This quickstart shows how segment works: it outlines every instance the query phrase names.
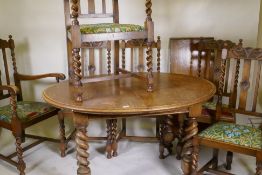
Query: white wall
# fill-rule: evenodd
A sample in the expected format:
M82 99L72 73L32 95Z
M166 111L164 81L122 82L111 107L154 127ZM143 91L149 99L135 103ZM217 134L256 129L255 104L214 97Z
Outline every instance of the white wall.
M155 23L155 34L161 36L162 40L162 70L168 71L168 41L170 37L208 36L213 36L219 39L228 39L236 41L240 38L244 39L245 43L252 46L256 45L258 32L259 10L260 0L178 0L153 0L153 19ZM13 34L16 44L16 54L18 62L18 69L23 73L34 74L48 72L62 72L67 74L67 65L63 5L63 0L0 0L0 38L7 38L8 34ZM120 4L120 21L124 23L137 23L143 25L145 14L144 0L119 0ZM50 84L37 82L33 84L23 83L25 99L32 99L41 100L41 91Z
M163 48L162 51L162 70L167 70L168 54L168 38L173 37L202 36L214 36L221 39L230 39L236 41L241 37L247 45L256 45L257 40L259 15L259 0L230 0L197 0L153 0L153 19L155 23L155 34L161 36ZM24 73L62 72L67 73L65 35L63 9L63 0L18 0L0 0L0 20L1 24L0 29L0 37L5 38L8 34L12 34L16 42L17 50L16 49L19 69ZM124 23L137 23L143 25L145 13L144 1L138 0L119 0L120 4L120 21ZM41 99L41 86L37 84L37 89L26 93L26 98L32 98Z

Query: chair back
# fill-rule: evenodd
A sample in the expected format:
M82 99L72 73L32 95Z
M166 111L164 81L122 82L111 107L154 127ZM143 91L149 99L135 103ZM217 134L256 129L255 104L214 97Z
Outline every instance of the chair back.
M197 60L191 55L196 53L192 53L191 48L190 50L191 43L198 43L201 39L204 40L214 40L214 38L212 37L189 37L187 38L170 38L169 43L169 48L170 68L170 72L172 73L185 74L187 75L190 74L190 69L193 71L191 72L195 77L197 74ZM203 69L204 68L204 64L201 68Z
M199 42L195 42L191 41L190 48L191 53L190 68L190 75L195 75L209 80L215 83L218 81L218 74L220 67L222 48L223 50L225 44L227 48L231 48L236 44L231 41L227 40L208 40L200 38ZM194 59L197 63L197 66L195 66L195 71L193 67ZM229 66L226 67L229 68Z
M11 85L15 84L21 91L21 87L20 81L16 78L17 72L18 74L17 70L15 54L14 49L15 48L14 39L13 41L11 34L9 37L9 40L6 40L0 39L0 46L1 52L0 57L1 55L2 59L0 59L0 65L4 65L2 66L0 66L0 86L3 85ZM0 90L0 100L11 97L10 96L10 94ZM17 100L22 100L22 93L20 92L18 96L17 95ZM12 65L12 66L10 65L11 63Z
M114 23L119 23L119 15L118 0L111 0L111 4L110 1L106 0L64 0L64 6L65 22L67 27L69 27L72 25L71 20L71 10L74 11L78 11L78 18L111 18ZM108 13L109 6L112 6L112 11ZM100 9L95 7L101 7Z
M126 69L127 68L125 67L130 65L130 71L133 72L145 72L147 71L146 68L145 60L146 56L147 44L146 40L141 39L139 40L133 40L125 41L121 41L120 47L121 51L121 58L122 60L121 65L122 69ZM152 50L153 54L156 55L156 60L153 61L157 63L158 64L154 64L157 66L153 66L153 72L160 72L160 65L161 59L160 61L161 52L160 54L161 48L161 43L160 36L158 36L156 42L155 40L152 44L152 48L156 48ZM126 62L126 57L129 61L130 59L130 64L127 65Z
M219 82L219 98L218 105L221 110L225 109L222 106L222 99L221 95L223 91L229 92L230 96L229 97L229 103L230 111L236 113L251 116L262 117L262 113L258 109L258 99L262 97L259 95L261 70L262 58L262 49L254 48L249 48L251 47L244 48L241 41L239 44L223 51L222 55L225 55L225 59L222 62L221 76ZM229 60L231 64L229 69L233 72L230 75L229 80L231 80L226 87L225 81L226 65Z

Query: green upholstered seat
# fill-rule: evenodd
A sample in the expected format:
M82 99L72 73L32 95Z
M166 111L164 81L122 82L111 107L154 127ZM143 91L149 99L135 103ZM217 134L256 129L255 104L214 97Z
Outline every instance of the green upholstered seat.
M107 23L103 23L99 24L91 24L81 25L80 28L81 34L91 34L106 33L110 33L127 32L137 32L144 31L144 27L138 25L130 24L125 24Z
M17 102L17 114L20 119L22 122L26 122L38 117L49 112L56 110L56 108L52 107L45 103L40 102L36 102L20 101L21 102ZM11 123L11 117L12 119L11 110L11 106L9 105L5 105L7 106L0 107L0 121L5 121L3 122Z
M216 110L216 108L217 102L213 101L207 101L209 102L205 102L203 105L203 108L211 110Z
M218 122L200 133L199 136L205 138L214 140L220 142L224 142L250 148L255 149L262 149L262 132L260 129L249 126L235 124L233 123Z
M210 101L205 103L201 106L203 107L202 112L202 116L210 117L211 116L215 116L216 114L216 110L217 102L215 101ZM225 111L222 110L221 119L221 121L232 122L236 121L235 120L235 118L233 114L229 112ZM223 108L228 108L228 105L224 104L223 103Z

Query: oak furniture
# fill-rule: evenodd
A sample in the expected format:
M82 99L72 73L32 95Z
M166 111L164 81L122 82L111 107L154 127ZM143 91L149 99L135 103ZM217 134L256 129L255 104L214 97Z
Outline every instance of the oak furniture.
M83 78L90 79L94 78L98 75L100 75L111 72L111 62L103 62L103 56L111 57L111 42L109 41L107 42L95 42L85 43L84 47L81 50L81 73ZM147 43L145 39L132 40L126 41L122 40L120 44L122 64L121 65L122 69L126 69L126 59L130 59L131 62L130 69L133 72L146 72L145 68L146 66L144 62L145 55L145 51L147 48ZM158 118L156 124L156 137L129 136L126 133L126 120L124 117L122 120L122 128L117 138L112 139L111 133L116 132L117 128L117 120L113 119L106 121L107 125L107 135L102 137L89 137L89 140L107 140L107 148L106 150L107 154L107 158L111 158L117 156L117 149L112 150L118 139L130 139L138 141L158 141L159 137L159 123ZM159 35L157 41L153 41L152 48L154 52L157 56L157 66L155 71L160 72L160 59L161 41ZM62 155L66 155L67 144L71 136L69 136L68 139L64 139L61 145L63 149ZM68 112L64 111L64 115ZM126 54L130 52L130 55ZM62 138L66 138L63 135ZM135 52L138 51L138 54Z
M200 39L198 43L191 42L190 47L191 52L190 71L190 75L193 75L193 60L197 60L196 76L204 78L214 83L218 89L221 67L221 58L222 50L225 48L229 49L236 45L234 42L227 40L212 40ZM198 118L198 121L202 123L212 124L215 120L215 114L217 102L217 92L215 96L203 105L202 116ZM226 63L225 82L225 89L223 92L223 97L228 97L231 95L226 90L228 87L229 78L230 70L230 62L229 59ZM235 117L230 114L224 113L222 120L230 122L235 122ZM241 43L242 45L242 40Z
M170 68L170 72L173 73L189 75L197 76L198 60L194 55L197 55L198 52L191 49L191 45L194 44L198 43L200 40L205 41L211 41L215 39L212 37L186 37L184 38L170 38L169 41L169 48ZM205 62L202 62L202 72L205 67L203 63Z
M204 78L214 83L218 89L219 74L221 67L221 54L225 44L228 49L230 49L236 44L228 40L216 40L213 38L203 38L184 38L172 39L170 42L170 48L176 49L174 51L170 51L173 58L172 63L184 63L181 67L183 68L181 73L186 73L195 76ZM217 100L217 93L214 97L207 102L203 104L202 114L197 120L202 123L200 129L203 130L204 129L215 121L216 108ZM177 147L177 159L181 159L181 148L183 145L182 141L183 135L183 115L181 120L180 118L180 128L177 132L178 143L176 149ZM235 116L230 113L224 112L221 120L229 122L235 122ZM227 67L225 79L226 85L225 90L228 86L228 84L230 61L227 61ZM231 94L224 91L223 94L224 97L229 97ZM173 68L175 68L179 66L172 64L173 69L170 69L173 71L177 71ZM232 153L228 152L228 157L232 157ZM230 158L226 159L230 161Z
M113 13L108 13L107 8L108 4L110 5L109 1L102 0L102 8L101 12L96 12L96 5L95 0L90 0L81 2L80 0L64 0L65 14L67 33L68 53L68 57L71 61L70 62L71 66L69 67L70 77L72 81L73 86L81 88L83 82L82 82L80 54L81 48L90 43L105 42L114 41L114 69L113 73L116 74L122 73L123 74L130 74L136 77L146 81L147 87L147 91L151 92L153 90L152 63L152 44L154 40L154 26L153 21L151 16L152 12L152 4L151 0L145 0L146 16L144 26L142 26L131 24L119 24L119 11L118 0L112 0L111 3ZM119 40L131 40L133 39L145 39L147 43L147 68L148 74L142 78L141 75L135 75L132 73L119 67ZM95 24L85 23L84 20L80 20L80 18L96 18L94 19L103 18L108 18L112 20L112 23L97 23ZM76 93L75 99L78 101L82 101L82 95L77 93ZM87 12L84 11L82 7L83 3L87 3ZM121 75L117 75L112 77L113 79L118 77L122 77ZM110 66L107 73L111 74L111 68ZM111 57L108 57L108 62L111 63Z
M52 73L37 75L27 75L19 73L17 67L16 62L15 51L15 45L11 35L10 35L8 40L4 40L0 39L0 45L2 56L1 62L2 71L0 69L0 99L3 103L4 99L10 99L10 104L5 106L2 105L0 108L0 126L13 132L16 142L16 152L11 154L7 156L0 154L0 158L5 161L17 167L21 175L25 175L25 171L26 165L23 159L23 152L45 141L59 142L59 140L31 135L25 133L25 129L33 125L58 114L59 114L58 120L59 119L61 135L64 135L64 123L63 116L59 113L59 109L53 107L47 104L42 102L24 101L23 98L21 86L21 81L27 81L36 80L49 77L54 77L58 82L65 79L65 75L57 73ZM22 149L22 144L25 140L26 136L28 138L36 139L38 140ZM17 155L18 161L12 160ZM8 64L12 63L12 67Z
M200 78L183 75L170 74L166 73L154 73L155 90L151 93L145 91L146 88L141 84L140 80L133 77L84 84L82 89L83 97L83 102L81 103L75 101L73 97L74 96L75 86L70 86L70 82L63 82L48 88L43 93L43 97L46 102L56 107L63 109L69 109L73 112L72 116L77 129L76 140L76 144L78 168L77 175L90 175L91 173L88 160L89 154L87 153L88 147L88 137L86 131L88 125L88 121L94 119L99 118L112 119L132 117L145 117L158 116L160 117L164 115L189 112L189 114L184 140L186 143L184 147L183 162L182 167L185 175L193 174L197 169L198 151L198 147L195 141L195 137L198 131L197 122L196 118L201 114L202 105L201 104L209 99L214 95L216 90L214 85L208 81ZM57 92L65 94L63 96L59 96Z
M216 123L199 134L198 136L199 144L214 148L213 157L204 167L199 170L199 174L201 174L205 171L218 174L229 174L231 173L222 172L217 170L218 164L218 152L220 148L231 152L236 152L256 157L257 164L256 175L262 175L262 133L261 128L256 128L249 126L226 122L220 120L222 117L224 112L228 113L239 114L244 117L251 116L261 117L262 113L257 110L257 106L259 90L262 58L262 50L253 48L243 48L241 41L239 44L229 49L224 48L221 54L221 68L218 92L218 98L216 110ZM225 81L228 59L231 63L229 69L233 71L230 75L230 82L226 87L226 81ZM223 95L225 92L229 92L230 96L226 108L223 104L225 103ZM231 169L231 165L232 159L227 161L226 169Z

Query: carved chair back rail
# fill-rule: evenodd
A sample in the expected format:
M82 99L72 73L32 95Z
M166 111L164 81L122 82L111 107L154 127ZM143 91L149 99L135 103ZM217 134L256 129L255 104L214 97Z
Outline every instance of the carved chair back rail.
M111 12L107 12L107 7L111 4L109 3L107 4L108 1L104 0L101 0L101 5L100 3L101 9L98 9L99 12L96 11L96 5L95 0L88 0L82 1L84 0L79 0L74 7L74 8L78 8L78 18L111 18L114 23L119 23L119 15L118 4L118 0L113 0L111 1L112 5L112 10ZM76 9L72 9L70 10L70 7L73 3L69 0L64 0L64 6L66 25L67 27L71 27L72 23L71 22L70 12L71 10L75 10ZM83 9L81 8L81 4L83 4L83 6L87 7L87 9Z
M253 156L256 157L257 164L256 175L262 174L262 133L261 128L256 128L252 126L242 125L224 122L219 122L225 113L242 114L241 117L246 117L251 118L258 117L262 118L262 113L258 111L257 104L259 96L259 92L261 75L262 53L262 49L250 48L246 48L242 47L242 41L231 48L226 48L226 44L222 52L221 69L219 81L218 98L216 117L217 123L199 134L199 138L200 144L214 148L213 157L204 167L198 171L202 173L211 167L213 172L218 166L218 149L223 149L228 150L226 168L227 170L231 169L232 157L233 153L231 151ZM233 72L229 74L230 81L226 89L225 77L227 68L226 68L228 60L230 63L230 70ZM224 91L229 92L228 102L226 105L223 94ZM228 108L223 106L228 105Z
M230 95L229 100L229 105L235 112L250 115L254 115L262 118L262 113L257 113L257 103L259 96L260 79L261 73L261 68L262 58L261 60L262 55L259 55L262 49L242 48L238 48L243 50L229 50L228 56L228 60L232 63L230 68L232 71L231 78L231 83L226 88L225 83L223 90L229 90ZM224 68L225 73L225 68L228 61L224 61L222 65Z

